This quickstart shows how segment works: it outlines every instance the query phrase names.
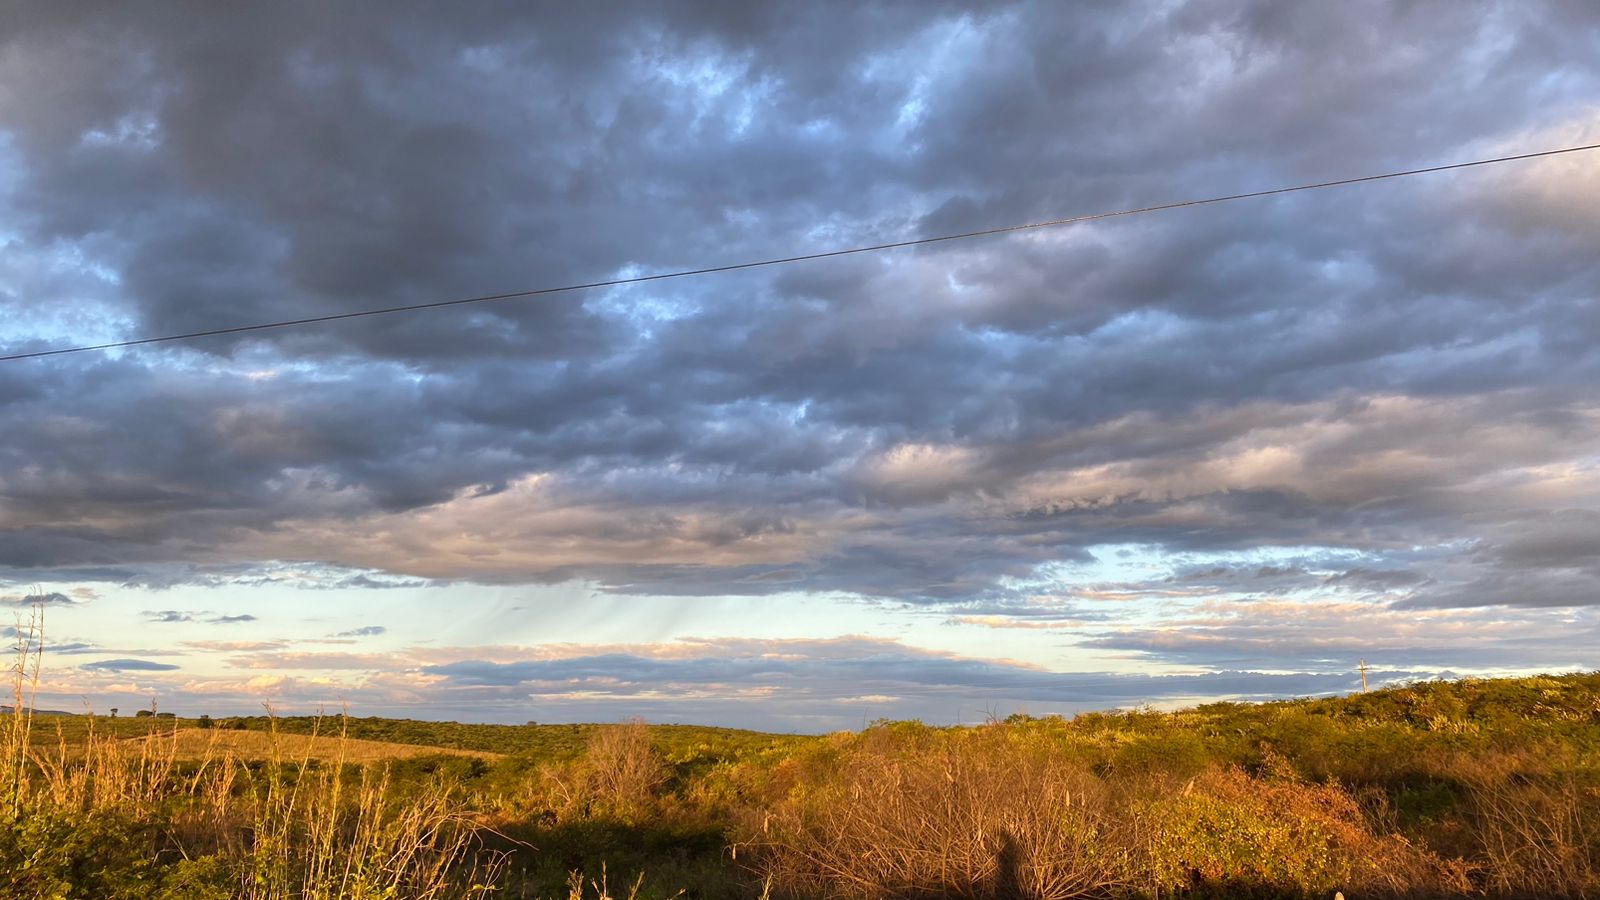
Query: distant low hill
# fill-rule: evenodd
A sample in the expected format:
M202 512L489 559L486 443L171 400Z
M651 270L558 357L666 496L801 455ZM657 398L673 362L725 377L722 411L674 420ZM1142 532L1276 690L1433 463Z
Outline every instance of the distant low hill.
M32 712L34 716L73 716L78 714L66 711L43 709L33 709ZM5 705L0 705L0 715L8 715L14 713L17 709L13 706ZM28 710L24 708L25 713Z
M1130 710L1083 714L1075 718L1012 716L1013 724L1030 721L1066 732L1091 733L1108 728L1125 729L1137 723L1162 732L1187 731L1200 738L1224 728L1258 738L1276 732L1286 718L1393 726L1425 732L1466 728L1522 734L1600 725L1600 672L1559 675L1418 682L1339 697L1303 698L1261 702L1217 702L1166 713ZM215 727L296 734L337 733L342 726L350 738L460 750L569 759L580 755L595 732L607 726L595 724L496 725L373 717L289 717L250 716L217 719ZM665 750L693 747L739 752L816 741L816 736L778 735L741 729L664 723L650 726L655 744Z
M596 731L607 726L595 724L544 724L508 725L426 721L378 717L280 717L253 716L219 718L214 722L216 728L304 735L308 734L337 735L342 729L348 738L398 744L409 744L449 750L480 752L560 760L580 756ZM754 750L814 739L719 727L667 724L650 726L655 745L668 755L693 749L719 756L733 756Z

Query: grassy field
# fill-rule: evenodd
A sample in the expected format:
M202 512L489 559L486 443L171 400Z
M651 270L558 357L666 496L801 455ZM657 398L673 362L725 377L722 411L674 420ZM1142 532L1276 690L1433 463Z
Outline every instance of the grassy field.
M1332 897L1600 897L1600 674L1423 683L1350 697L1043 718L1019 716L977 727L942 728L901 721L817 738L684 726L496 726L381 719L172 720L5 716L0 721L0 896L8 898L321 898L608 897L803 898Z
M520 726L427 721L371 717L350 717L343 721L351 738L430 747L517 755L544 760L571 759L581 755L601 724L533 724ZM654 725L652 729L654 743L668 756L695 753L737 754L793 742L793 738L737 729L681 725ZM263 732L276 729L279 733L307 734L328 729L328 720L314 717L256 717L222 718L217 726Z
M179 760L197 760L231 757L246 761L281 759L295 760L309 758L325 762L341 760L353 763L365 763L443 754L470 758L491 759L500 755L481 751L441 748L368 740L299 734L273 734L266 732L177 729L171 732L127 739L153 743L159 751L172 753Z
M214 721L185 718L119 718L51 715L36 718L30 740L36 746L60 743L75 746L85 742L91 733L120 738L143 738L180 732L187 748L196 748L211 740L233 748L270 747L275 739L283 745L325 747L341 736L346 743L382 746L383 759L430 753L453 753L488 756L518 756L527 760L558 761L577 759L604 724L534 725L514 726L369 717L226 717ZM746 730L684 725L653 725L653 741L663 755L673 758L727 757L818 740L814 737L765 734Z

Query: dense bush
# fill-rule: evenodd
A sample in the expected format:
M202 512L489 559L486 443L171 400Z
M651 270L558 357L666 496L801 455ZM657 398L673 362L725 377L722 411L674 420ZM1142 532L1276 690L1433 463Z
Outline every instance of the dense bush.
M1016 896L1053 900L1126 884L1122 837L1103 783L1086 770L1045 748L998 730L992 733L922 734L901 738L881 730L849 742L848 748L813 759L808 771L747 836L769 879L789 889L863 898L944 894L959 897Z

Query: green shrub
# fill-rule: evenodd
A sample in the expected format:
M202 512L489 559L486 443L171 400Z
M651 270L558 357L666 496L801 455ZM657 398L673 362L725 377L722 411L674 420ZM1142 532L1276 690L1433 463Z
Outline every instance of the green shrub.
M159 880L157 862L148 830L123 816L102 811L92 814L46 806L29 810L20 817L0 824L0 896L16 900L112 900L149 898Z
M1210 771L1187 783L1176 795L1140 805L1141 828L1147 836L1149 885L1159 890L1239 888L1246 885L1281 895L1318 896L1341 890L1384 893L1403 890L1434 895L1468 888L1462 871L1398 836L1376 832L1354 797L1336 785L1315 785L1279 775L1253 777L1236 768Z

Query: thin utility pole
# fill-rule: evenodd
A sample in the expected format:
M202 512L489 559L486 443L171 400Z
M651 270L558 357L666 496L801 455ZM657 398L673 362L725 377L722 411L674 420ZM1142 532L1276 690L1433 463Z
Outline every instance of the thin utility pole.
M1362 693L1368 693L1367 670L1367 665L1362 658L1359 663L1359 667L1361 678L1361 687Z

